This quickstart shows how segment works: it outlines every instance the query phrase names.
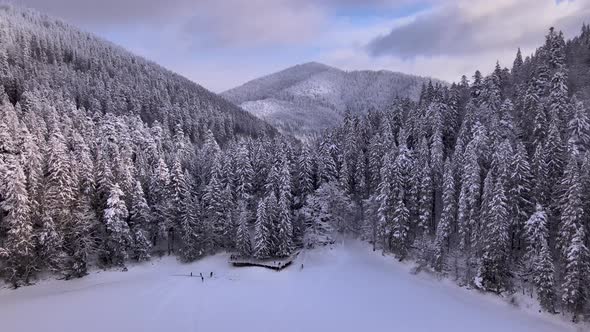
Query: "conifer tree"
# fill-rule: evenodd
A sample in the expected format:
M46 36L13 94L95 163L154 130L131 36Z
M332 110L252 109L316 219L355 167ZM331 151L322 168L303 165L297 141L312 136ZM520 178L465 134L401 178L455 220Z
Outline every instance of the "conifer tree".
M539 143L536 147L532 162L534 179L533 188L533 201L538 204L544 205L549 203L549 191L547 180L549 175L548 174L549 171L547 163L547 156L543 145Z
M433 185L432 172L429 161L427 161L424 166L420 173L422 174L419 180L419 189L420 195L418 203L419 209L419 213L418 228L417 230L418 234L423 234L425 235L432 223L433 199L434 195L433 190L434 190Z
M568 123L568 149L570 153L575 156L581 156L588 148L590 144L590 123L587 112L582 102L579 102L574 96L573 103L573 109L572 116Z
M440 221L437 225L435 242L434 257L434 269L438 272L442 272L445 265L447 253L448 253L452 226L456 223L456 210L455 195L456 197L455 181L450 161L447 159L445 163L443 185L443 209Z
M127 250L131 241L131 236L129 227L126 221L128 217L128 211L123 198L123 193L118 184L115 183L107 201L107 207L104 212L104 218L106 227L107 237L104 246L104 258L107 264L115 266L123 266L128 255Z
M298 160L299 168L298 180L299 184L299 189L303 197L304 198L314 190L315 188L312 160L308 145L304 145Z
M255 230L254 247L254 257L260 259L264 259L270 257L271 253L271 245L272 247L271 237L272 237L270 225L271 222L267 213L267 199L261 199L258 204L256 216Z
M532 191L531 182L533 178L526 150L523 143L518 141L514 155L510 164L509 181L509 190L508 195L510 207L510 212L512 220L512 239L513 245L521 245L514 243L516 238L520 239L520 235L526 221L532 210L533 202L532 204L533 197L531 197Z
M131 204L129 214L129 225L133 240L132 251L132 256L134 260L141 261L148 260L150 257L150 252L151 244L148 239L147 232L151 219L150 209L145 198L143 188L140 182L136 181L131 197Z
M68 227L64 237L64 250L67 255L63 272L66 278L79 278L84 276L88 273L88 269L90 265L90 261L96 249L96 243L95 228L98 221L95 211L92 207L89 197L82 196L76 199L74 209L74 217L70 220L73 224Z
M540 251L534 262L534 269L533 280L537 289L538 297L541 306L550 313L554 313L555 297L556 297L554 287L554 267L551 255L548 246L547 241L543 239L540 245Z
M254 175L254 169L253 171L248 149L243 142L239 147L236 156L236 165L235 182L236 194L238 198L244 200L248 200L252 194L252 183Z
M476 285L481 286L485 289L494 291L499 293L509 287L509 274L508 257L509 239L508 228L509 224L508 215L508 207L505 192L504 185L500 179L495 184L492 198L490 202L490 208L486 224L485 237L482 241L484 245L483 250L483 255L478 273L478 280L476 280Z
M582 198L582 185L578 163L574 158L570 158L561 183L561 186L564 190L560 200L560 212L561 217L559 225L557 240L558 247L565 258L568 253L570 244L578 228L582 227L584 214Z
M207 227L211 229L212 242L212 246L217 247L221 247L224 238L226 218L226 207L224 204L224 197L223 192L225 188L223 186L220 182L219 177L218 167L215 166L208 184L205 188L203 198L204 211L206 218ZM217 160L213 165L219 165Z
M249 223L251 216L251 214L245 201L240 201L238 205L239 206L238 223L236 243L236 248L239 254L245 257L248 257L252 255L252 248L251 237L249 227Z
M293 249L293 243L292 239L293 235L293 230L292 221L288 199L285 193L282 193L278 202L278 216L276 233L277 233L276 239L277 243L277 256L281 257L285 257L290 255Z
M466 158L463 171L463 176L459 198L458 209L458 221L459 243L459 249L464 250L468 249L473 245L472 240L472 231L477 228L478 222L477 215L479 211L480 189L480 167L474 145L470 143L467 148L465 155Z
M168 229L171 223L170 218L171 205L170 202L170 175L168 167L163 159L161 157L157 162L152 174L149 187L149 204L152 210L151 212L152 220L149 230L152 243L155 247L159 240L166 239L168 234Z
M183 261L190 262L204 255L207 243L205 229L203 229L202 222L198 220L198 203L190 196L186 196L183 201L179 228L182 245L180 249L180 255Z
M578 227L567 248L566 264L564 274L562 288L563 292L562 296L562 300L565 305L573 315L573 320L576 321L578 315L582 313L589 297L588 288L590 269L589 260L590 262L590 254L584 242L585 232L583 227Z
M8 282L10 282L15 288L23 284L28 284L32 275L35 271L35 248L33 226L31 221L29 200L26 188L26 179L22 167L15 158L6 158L2 164L0 175L2 184L1 188L4 198L0 203L0 211L6 214L4 221L8 228L6 237L3 248L0 248L0 257L4 257L5 261L3 265L3 274Z

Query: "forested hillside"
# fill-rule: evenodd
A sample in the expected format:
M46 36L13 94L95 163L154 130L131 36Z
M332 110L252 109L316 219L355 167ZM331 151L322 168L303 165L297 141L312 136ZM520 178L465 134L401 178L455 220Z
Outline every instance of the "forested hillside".
M266 120L281 131L303 139L316 135L322 131L340 124L346 111L354 114L364 114L369 110L381 110L394 104L398 98L418 99L422 86L428 84L431 79L387 71L345 71L322 64L312 62L295 66L273 74L253 80L233 89L223 92L222 96L262 119ZM441 84L438 80L433 84Z
M277 134L275 129L221 98L184 78L98 38L59 21L33 11L4 5L0 9L0 265L4 278L16 286L30 281L39 271L50 270L68 278L84 276L89 265L120 266L129 258L144 260L154 251L166 249L177 252L185 259L192 259L214 251L220 239L206 241L201 238L203 233L212 234L214 230L205 228L196 220L207 214L207 220L222 220L234 212L227 202L212 207L203 203L227 193L226 184L213 181L222 171L234 177L244 168L238 167L249 154L274 152L262 147L261 137L270 142ZM221 191L207 197L204 193L207 185ZM221 147L227 152L221 156Z
M364 222L350 225L354 231L384 250L393 252L401 260L412 256L421 266L456 279L458 283L501 294L519 291L535 293L544 309L550 312L569 312L575 319L588 314L590 290L590 255L588 250L590 225L590 127L587 108L590 28L584 25L581 35L566 43L561 33L551 29L544 44L532 56L524 58L518 51L511 70L497 64L494 71L485 78L477 71L470 82L466 77L450 87L430 87L422 91L420 102L394 106L391 110L370 112L366 117L347 116L342 126L326 134L318 144L319 178L338 183L363 216Z

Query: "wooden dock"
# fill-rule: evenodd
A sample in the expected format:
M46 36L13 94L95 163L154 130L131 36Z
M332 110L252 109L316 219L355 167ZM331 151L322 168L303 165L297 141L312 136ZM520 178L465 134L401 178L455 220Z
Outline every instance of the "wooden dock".
M287 267L292 264L292 263L298 255L300 251L295 251L291 256L283 258L278 258L261 260L250 257L241 257L237 255L231 255L229 262L233 265L238 267L251 266L255 266L267 268L279 271Z

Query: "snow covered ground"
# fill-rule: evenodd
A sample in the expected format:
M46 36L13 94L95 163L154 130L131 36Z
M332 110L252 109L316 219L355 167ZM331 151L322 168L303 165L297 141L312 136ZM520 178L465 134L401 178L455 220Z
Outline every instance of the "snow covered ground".
M0 325L5 332L27 332L31 331L58 332L206 331L451 331L456 332L471 331L552 332L582 331L584 327L574 327L556 318L519 309L495 297L481 295L434 279L426 275L413 275L408 272L409 267L370 251L366 245L353 240L342 245L302 253L293 265L280 272L259 268L233 268L227 262L227 255L217 255L192 264L181 264L171 257L132 267L126 273L115 271L96 271L84 279L69 281L47 280L34 286L14 290L0 289ZM202 272L206 277L203 283L200 277L188 277L191 271L195 276ZM208 278L212 270L215 277Z

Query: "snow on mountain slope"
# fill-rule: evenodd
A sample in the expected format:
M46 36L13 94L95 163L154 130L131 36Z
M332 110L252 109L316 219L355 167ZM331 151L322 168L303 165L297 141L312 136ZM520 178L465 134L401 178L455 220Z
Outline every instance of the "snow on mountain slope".
M328 107L316 105L312 107L299 107L289 102L272 98L260 100L244 102L240 105L244 110L248 111L261 119L266 121L282 132L287 133L292 133L296 132L300 138L312 136L317 133L317 127L326 128L330 127L335 123L341 122L342 114Z
M226 99L237 104L241 104L243 102L264 99L274 96L278 92L300 82L310 78L319 73L326 71L331 71L336 69L319 63L311 62L305 64L297 65L284 70L249 82L240 87L229 90L222 94Z
M67 281L52 280L16 290L0 289L0 320L3 331L87 332L214 331L324 331L380 331L389 330L415 332L429 331L478 332L506 331L519 332L575 332L575 328L557 318L518 309L496 297L477 294L433 279L425 275L411 275L407 266L373 252L363 243L351 241L328 248L303 252L292 266L280 272L259 268L233 268L227 262L227 254L221 254L190 264L181 264L169 257L132 267L128 272L98 271L85 278ZM200 272L205 275L204 283L198 276ZM213 270L213 278L208 277Z
M427 83L430 79L387 71L354 71L348 72L321 64L313 62L295 66L279 72L249 82L241 86L222 93L223 97L255 114L265 114L264 119L278 127L281 131L301 137L311 132L317 132L336 125L346 111L362 114L372 108L377 109L384 109L390 106L396 97L406 97L417 100L423 83ZM258 108L266 108L276 105L277 100L282 101L280 111L270 112ZM331 115L326 118L322 113L328 109L340 114L336 117ZM286 116L285 110L298 110L299 115ZM303 121L310 125L300 130L298 126ZM326 122L322 119L330 119L335 122ZM301 114L308 118L301 120Z

